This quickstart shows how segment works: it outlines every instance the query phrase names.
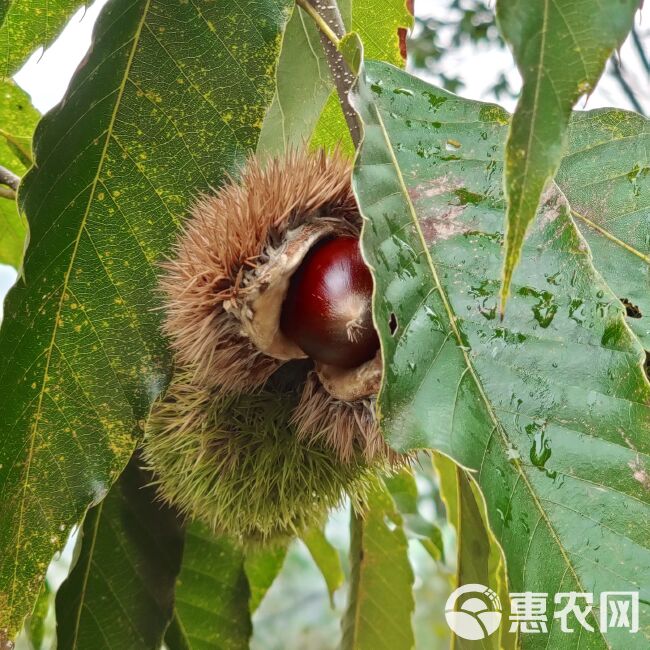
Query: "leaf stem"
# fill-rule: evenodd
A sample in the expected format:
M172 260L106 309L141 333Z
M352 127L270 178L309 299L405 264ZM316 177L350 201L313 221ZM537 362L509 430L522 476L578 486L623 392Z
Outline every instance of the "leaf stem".
M336 33L332 30L323 17L316 8L316 7L307 0L296 0L296 4L302 8L313 19L319 30L334 46L338 47L340 40Z
M640 114L645 115L644 110L637 97L634 90L625 78L621 64L616 54L611 55L613 75L619 84L624 93L632 105L634 110Z
M642 62L646 71L650 73L650 61L647 56L644 49L643 44L640 38L636 26L631 31L633 42L637 51L638 55Z
M359 146L361 138L361 130L357 115L350 103L348 95L355 81L355 77L338 48L341 40L345 34L345 27L336 0L296 0L297 5L301 7L314 21L320 31L322 44L328 66L330 70L340 103L355 149Z
M16 198L16 193L13 189L5 187L0 186L0 198L3 198L11 200L15 200Z
M0 165L0 185L5 185L16 193L21 178L8 169Z

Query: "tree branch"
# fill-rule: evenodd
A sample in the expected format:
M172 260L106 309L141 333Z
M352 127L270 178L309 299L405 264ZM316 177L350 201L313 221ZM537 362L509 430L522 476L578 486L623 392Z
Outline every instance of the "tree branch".
M644 109L639 102L633 89L624 77L621 64L616 55L612 55L611 59L614 76L617 80L623 91L628 98L634 109L635 110L642 115L645 115Z
M315 7L307 0L296 0L296 2L315 22L322 35L326 36L329 41L330 41L337 47L340 41L338 36L330 27Z
M4 185L10 188L15 192L17 191L20 180L18 176L8 169L0 165L0 185Z
M348 94L354 83L355 77L349 68L344 58L337 48L339 41L345 34L345 29L340 12L335 0L296 0L297 4L309 14L319 28L321 41L325 55L337 92L340 104L355 148L360 144L361 131L357 116L349 101Z
M632 30L632 38L639 57L644 65L646 71L650 73L650 61L649 61L638 33L635 26Z
M6 187L0 186L0 198L5 198L11 200L15 200L16 198L16 193L13 189Z

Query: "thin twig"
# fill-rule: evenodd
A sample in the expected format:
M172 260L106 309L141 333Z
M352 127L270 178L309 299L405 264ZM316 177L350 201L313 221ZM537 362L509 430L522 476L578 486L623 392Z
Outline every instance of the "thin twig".
M333 31L325 21L317 9L307 0L296 0L296 4L297 4L308 13L315 23L322 34L327 37L332 44L338 47L340 40L336 33Z
M361 131L357 116L350 103L348 95L355 81L355 77L338 48L340 40L345 34L345 29L336 0L296 0L297 4L310 15L319 29L321 41L329 68L334 82L341 107L355 148L359 145L361 137Z
M633 42L637 51L638 55L642 62L647 72L650 72L650 61L647 56L644 48L636 28L632 28L632 34Z
M627 96L635 111L644 116L645 112L638 100L633 89L624 77L621 64L616 55L612 55L611 59L614 75L626 96Z
M10 188L16 192L21 178L8 169L0 165L0 185L4 185Z
M15 200L16 198L16 192L12 189L7 187L1 186L0 187L0 198L5 198L11 200Z

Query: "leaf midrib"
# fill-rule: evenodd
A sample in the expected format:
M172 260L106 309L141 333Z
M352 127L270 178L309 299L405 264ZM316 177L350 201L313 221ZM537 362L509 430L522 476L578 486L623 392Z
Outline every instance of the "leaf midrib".
M88 557L88 561L85 568L78 608L76 614L76 618L74 626L74 634L72 642L72 650L76 649L81 618L81 614L86 594L88 581L90 573L90 568L92 564L92 557L96 544L99 527L104 505L104 501L97 506L96 518ZM83 543L83 533L81 533L81 538L77 543Z
M615 236L607 230L573 208L571 208L571 214L615 244L632 254L636 256L646 263L650 265L650 257Z
M376 104L372 103L388 151L402 190L402 194L408 206L410 216L419 239L422 250L426 259L434 281L443 302L449 323L464 359L468 370L484 403L495 429L499 431L503 445L507 447L509 439L494 411L476 371L463 344L462 338L456 324L453 310L438 275L418 220L391 142L379 110ZM564 560L566 565L570 570L579 589L585 589L557 534L540 503L521 464L517 459L513 459L512 463L529 491L532 500L544 521ZM610 646L599 627L599 632L605 644ZM378 398L381 399L383 385Z
M69 263L64 276L64 281L61 286L61 293L54 321L51 339L48 347L45 365L39 393L38 403L35 413L30 438L30 446L28 454L21 498L14 558L14 568L9 605L9 613L13 609L18 579L17 574L24 524L24 513L30 474L34 452L35 442L41 415L43 399L51 361L56 339L60 317L70 277L82 236L84 231L99 179L105 161L109 143L116 119L139 40L141 32L149 10L151 0L146 0L137 29L131 42L132 46L124 69L124 73L118 89L118 95L113 109L99 163L93 181L86 207L78 231Z
M521 231L521 224L519 219L513 222L512 218L513 214L519 215L521 211L528 184L529 171L531 159L530 153L534 135L537 131L537 124L539 104L539 95L542 76L541 71L544 65L548 19L548 10L549 0L544 0L544 6L541 30L540 58L537 69L531 119L523 171L521 176L522 182L516 207L510 204L510 186L512 182L511 173L506 173L507 179L506 189L508 193L507 228L505 235L505 246L501 296L501 309L503 313L509 292L514 268L521 254L521 245L517 251L512 251L512 242L519 239L519 232L510 234L511 230ZM512 127L510 127L510 134L506 146L507 158L511 157L511 150L514 145L512 141ZM523 240L527 224L524 224L524 231L521 235ZM506 164L506 171L510 168L511 164Z

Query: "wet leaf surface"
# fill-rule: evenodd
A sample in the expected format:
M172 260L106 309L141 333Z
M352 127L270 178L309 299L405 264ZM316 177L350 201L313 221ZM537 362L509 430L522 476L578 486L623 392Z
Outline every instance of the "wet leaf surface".
M526 230L534 218L546 183L553 177L562 157L565 135L572 108L580 96L590 93L595 86L611 53L620 46L632 27L634 14L639 6L638 0L620 0L616 2L597 0L543 0L531 3L527 0L498 0L496 7L498 23L504 39L510 44L523 81L523 85L507 141L504 179L508 200L502 300L507 297L512 274L520 254Z
M497 315L505 203L501 183L503 143L507 132L507 114L498 107L454 97L391 67L371 62L356 101L365 123L365 138L353 179L366 224L363 249L376 277L375 316L383 345L385 378L379 399L380 420L389 442L398 449L437 448L472 471L485 496L490 524L506 555L511 591L534 591L552 594L565 591L594 592L597 604L600 593L608 590L640 591L642 631L634 636L620 628L562 638L557 620L549 619L549 635L522 635L524 647L646 647L649 636L650 513L650 389L642 369L643 349L626 325L623 307L592 266L589 251L570 218L568 203L554 187L545 195L536 223L524 246L521 264L514 277L512 296L504 322Z
M555 180L569 200L574 221L587 241L594 258L594 264L612 290L625 303L628 323L646 350L650 350L650 156L650 120L635 113L611 109L600 109L587 112L575 112L569 126L567 150Z

